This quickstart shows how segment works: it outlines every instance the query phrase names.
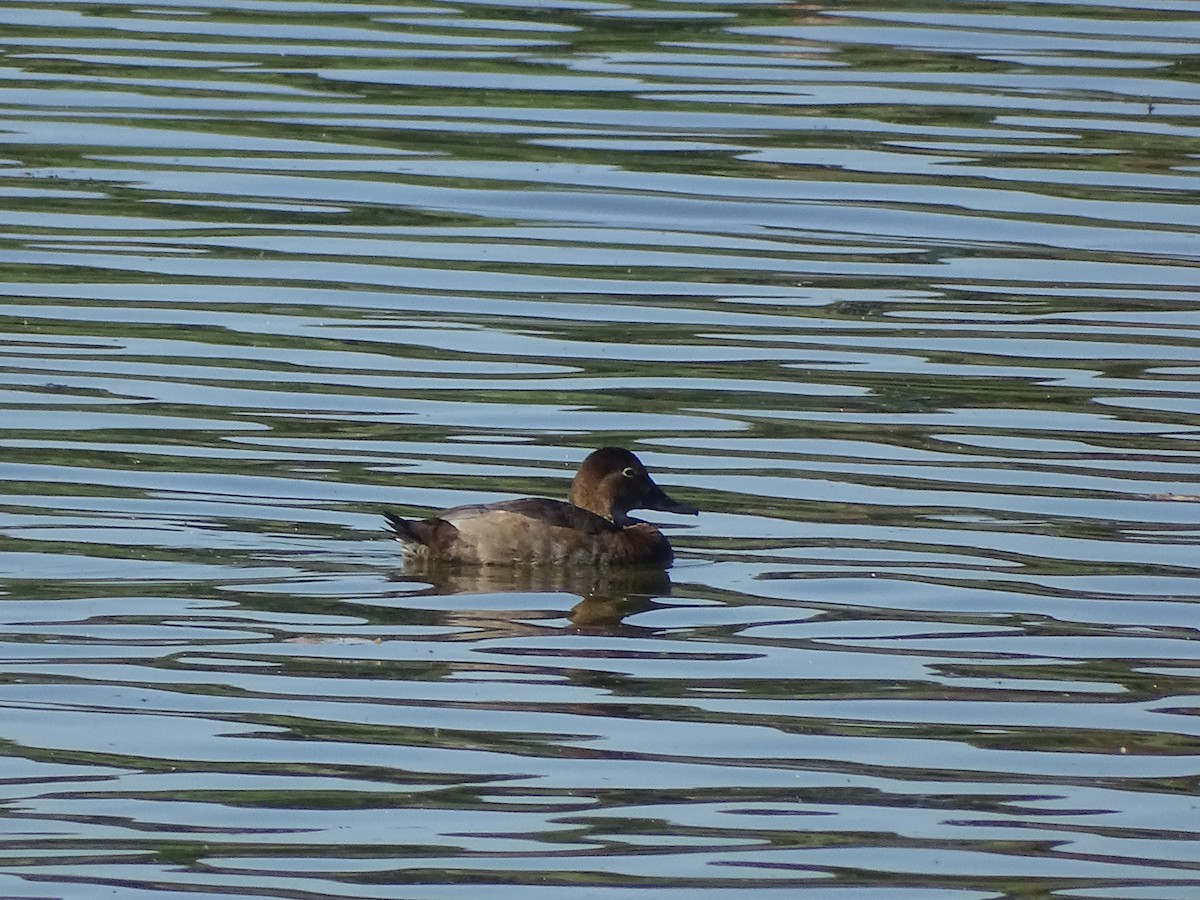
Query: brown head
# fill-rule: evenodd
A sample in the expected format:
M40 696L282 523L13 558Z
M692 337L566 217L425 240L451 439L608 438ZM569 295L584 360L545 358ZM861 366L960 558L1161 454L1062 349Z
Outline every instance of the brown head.
M569 497L570 503L622 526L632 523L627 513L634 509L647 509L694 515L699 514L697 509L673 500L653 481L641 461L632 453L622 448L608 447L594 451L583 462L573 481Z

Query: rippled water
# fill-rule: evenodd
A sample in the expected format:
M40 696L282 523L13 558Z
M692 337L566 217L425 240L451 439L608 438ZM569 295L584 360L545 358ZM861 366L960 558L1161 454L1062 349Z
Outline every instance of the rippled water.
M800 4L313 0L16 0L0 7L0 410L0 650L1 897L560 898L691 900L806 895L867 900L1200 897L1200 640L1200 42L1200 3L1171 0ZM670 576L404 572L379 516L527 494L562 496L577 461L605 443L634 448L675 497L704 509L698 521L657 513L678 551Z

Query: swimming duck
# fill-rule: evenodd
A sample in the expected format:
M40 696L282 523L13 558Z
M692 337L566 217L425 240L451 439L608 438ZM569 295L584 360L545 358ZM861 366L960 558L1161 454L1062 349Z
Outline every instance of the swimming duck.
M541 498L533 498L455 507L425 520L407 520L389 512L384 515L407 559L476 565L616 565L649 564L667 567L674 555L666 537L652 524L629 517L631 509L649 509L695 516L699 510L674 500L656 485L639 459L625 448L607 447L594 451L584 460L573 481L567 502Z

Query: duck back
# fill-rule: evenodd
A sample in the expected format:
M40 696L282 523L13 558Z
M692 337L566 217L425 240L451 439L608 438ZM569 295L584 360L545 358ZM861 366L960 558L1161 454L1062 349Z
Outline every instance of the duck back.
M460 506L445 511L435 518L416 521L406 520L389 513L385 516L395 536L403 544L405 555L412 559L480 565L540 565L545 564L596 565L650 563L665 565L671 561L671 549L666 539L654 526L641 522L622 527L579 507L556 500L532 498L489 504Z

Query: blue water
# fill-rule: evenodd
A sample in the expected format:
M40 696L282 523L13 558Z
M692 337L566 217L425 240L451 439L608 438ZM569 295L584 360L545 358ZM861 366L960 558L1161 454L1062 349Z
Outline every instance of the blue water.
M290 898L720 900L800 895L855 900L1199 898L1200 472L1199 2L811 5L722 2L415 3L266 0L22 0L0 7L0 792L0 898ZM532 494L561 497L587 451L612 443L633 448L672 495L703 510L698 519L650 512L677 549L670 574L405 570L380 516Z

